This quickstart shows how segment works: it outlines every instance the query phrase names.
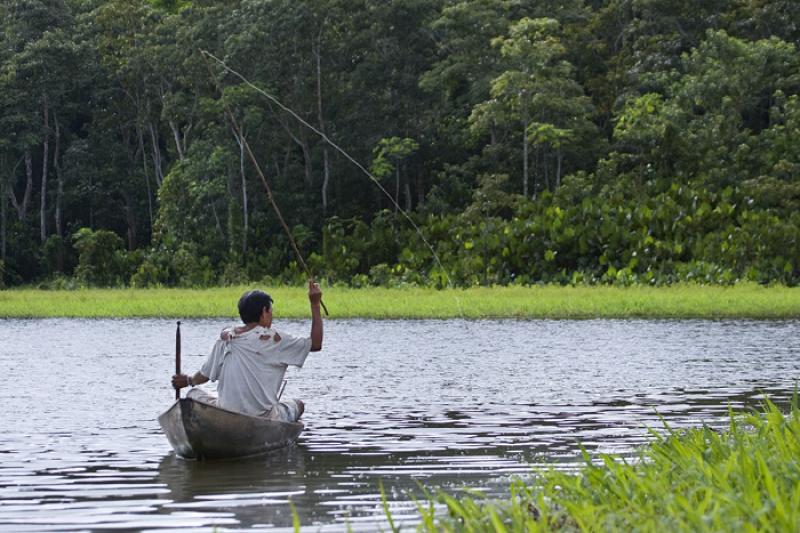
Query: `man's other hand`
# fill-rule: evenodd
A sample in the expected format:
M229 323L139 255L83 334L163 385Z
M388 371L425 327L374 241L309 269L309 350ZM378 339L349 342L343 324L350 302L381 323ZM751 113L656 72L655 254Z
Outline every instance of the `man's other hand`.
M176 389L180 389L185 387L189 384L188 380L188 376L184 374L177 374L172 376L172 386Z

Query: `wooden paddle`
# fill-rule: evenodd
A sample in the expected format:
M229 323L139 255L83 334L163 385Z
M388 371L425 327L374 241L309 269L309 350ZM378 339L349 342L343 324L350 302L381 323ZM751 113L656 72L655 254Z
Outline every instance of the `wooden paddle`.
M180 328L181 322L177 320L176 341L176 350L175 361L176 367L175 371L176 375L181 375L181 341ZM180 399L180 389L176 388L175 393L175 398L176 400Z

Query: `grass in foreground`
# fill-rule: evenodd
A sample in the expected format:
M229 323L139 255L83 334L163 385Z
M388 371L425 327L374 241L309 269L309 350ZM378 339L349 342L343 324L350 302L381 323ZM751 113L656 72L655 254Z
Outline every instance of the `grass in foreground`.
M606 456L599 466L588 461L579 474L569 474L550 470L543 473L529 486L518 480L510 487L510 498L504 502L493 502L469 497L457 498L442 494L418 503L422 531L642 531L646 532L685 531L800 531L800 413L795 399L790 415L785 415L768 401L763 413L737 418L732 416L729 429L721 435L707 428L669 433L643 449L640 462L629 464ZM447 515L434 511L434 503L445 506Z
M751 283L731 287L688 285L665 287L609 287L605 286L479 287L467 289L441 290L422 288L368 288L358 289L323 286L324 300L330 311L330 318L490 318L494 317L539 318L611 318L634 317L661 318L800 318L800 289L783 287L762 287ZM49 291L34 289L19 289L0 291L0 317L12 318L49 317L163 317L189 318L237 316L236 303L241 294L252 287L241 286L209 289L87 289L71 291ZM308 317L309 313L305 287L262 287L274 297L276 317Z

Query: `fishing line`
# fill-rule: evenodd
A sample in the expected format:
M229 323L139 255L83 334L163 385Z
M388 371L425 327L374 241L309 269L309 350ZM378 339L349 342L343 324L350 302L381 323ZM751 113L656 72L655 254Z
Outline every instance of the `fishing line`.
M243 83L271 101L319 136L365 174L384 194L398 211L402 213L418 234L426 246L431 252L436 262L447 281L447 287L454 288L452 280L432 245L428 241L419 227L410 216L398 203L374 175L367 170L363 165L321 131L309 123L275 97L252 83L241 74L230 67L223 61L206 50L200 50L201 54L211 58L224 68L228 72L240 79ZM461 316L465 317L459 298L455 295Z
M261 180L268 198L281 224L287 235L291 245L301 265L309 277L313 280L313 275L300 252L290 229L285 221L277 204L274 199L271 189L261 168L242 132L235 117L227 103L224 99L224 94L220 84L204 54L203 59L216 86L220 93L220 97L224 108L237 134ZM320 303L326 315L328 315L328 309L324 303L320 298Z

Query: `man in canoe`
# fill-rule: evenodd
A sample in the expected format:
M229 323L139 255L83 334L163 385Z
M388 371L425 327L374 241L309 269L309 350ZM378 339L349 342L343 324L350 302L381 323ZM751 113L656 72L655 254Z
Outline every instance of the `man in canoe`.
M193 388L186 397L233 411L254 416L265 416L271 419L292 422L298 420L304 411L304 403L299 400L279 401L278 395L288 364L302 367L308 354L322 349L323 327L320 309L322 293L318 284L310 279L308 294L311 306L312 324L309 338L298 338L272 329L273 316L272 300L269 295L259 290L249 291L243 294L238 303L238 309L243 325L224 329L200 370L192 376L177 374L172 377L172 386L178 389L188 386ZM209 381L218 381L217 397L195 386Z

